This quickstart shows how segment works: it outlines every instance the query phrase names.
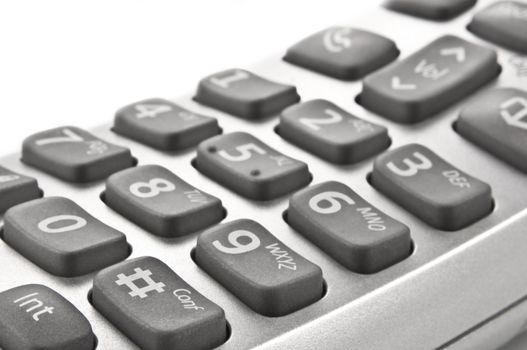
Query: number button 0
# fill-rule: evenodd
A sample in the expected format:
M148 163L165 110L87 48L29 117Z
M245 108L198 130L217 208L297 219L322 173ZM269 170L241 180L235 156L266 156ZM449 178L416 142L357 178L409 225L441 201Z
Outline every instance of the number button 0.
M287 214L287 223L347 268L357 273L368 274L377 272L405 259L411 252L411 239L408 227L385 214L374 207L344 184L337 182L325 182L317 185L311 186L296 193L291 197Z
M132 157L129 149L108 143L81 129L69 126L48 130L28 137L23 143L22 158L24 162L50 174L71 182L87 182L101 180L115 172L132 166L135 161Z
M356 163L382 151L388 147L391 142L386 128L357 118L329 101L323 100L311 100L288 108L281 113L280 122L276 130L279 135L290 142L322 158L334 163L347 164Z
M4 167L0 166L0 215L4 213L8 209L13 206L27 201L41 197L41 193L36 179L16 173Z
M106 189L103 197L106 204L127 218L151 233L162 236L172 237L179 236L198 231L221 221L224 216L224 211L220 200L193 187L165 168L155 165L146 165L125 170L110 176L106 183Z
M191 112L167 100L155 98L135 103L122 108L116 114L113 129L116 133L130 138L142 143L161 150L176 151L195 146L200 142L210 137L221 133L221 130L216 119Z
M489 185L465 173L451 165L427 148L416 144L410 144L381 155L375 161L371 179L372 185L389 197L433 227L443 230L453 231L458 230L480 219L492 210L493 202Z
M323 296L323 285L322 272L320 268L302 257L287 247L263 227L252 220L243 219L216 226L202 233L198 238L195 253L196 263L252 309L261 314L268 316L280 316L288 314L315 302Z
M302 162L288 157L271 148L250 134L238 132L214 137L203 142L198 147L197 156L193 164L201 172L212 179L245 197L258 200L268 200L276 198L306 186L311 180L311 175L306 164Z
M46 197L17 205L8 210L5 215L5 219L3 240L24 256L45 270L55 275L67 277L80 276L108 266L124 259L129 255L129 248L125 236L120 232L104 224L93 217L71 200L61 197Z

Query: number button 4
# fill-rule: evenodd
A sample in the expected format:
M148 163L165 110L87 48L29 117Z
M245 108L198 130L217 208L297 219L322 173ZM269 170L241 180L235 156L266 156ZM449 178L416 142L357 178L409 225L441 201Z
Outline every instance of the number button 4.
M334 163L345 164L356 163L382 151L388 147L391 142L386 128L355 117L329 101L323 100L314 100L292 106L281 112L280 123L277 128L277 132L280 136L294 144L322 158Z
M198 238L195 254L196 263L252 309L261 314L268 316L280 316L288 314L315 302L323 296L323 283L322 272L320 268L302 257L287 247L263 227L252 220L243 219L214 227L202 233Z
M365 274L375 273L405 259L411 252L411 240L409 228L375 208L344 184L337 182L325 182L310 187L296 193L291 197L287 214L287 221L289 225L310 240L343 265L354 272Z
M120 232L104 224L93 217L71 200L61 197L46 197L18 205L8 210L5 215L4 231L2 239L21 254L45 270L55 275L67 277L73 277L83 275L113 264L126 258L129 254L129 248L125 236Z
M221 201L214 197L193 187L165 168L155 165L146 165L125 170L110 176L106 183L106 189L103 197L106 204L127 218L151 233L161 236L172 237L185 235L205 228L221 221L225 216Z
M37 180L31 177L25 176L14 172L1 166L0 167L0 214L2 214L11 207L24 202L41 197L41 191L38 186Z
M216 119L191 112L167 100L156 98L138 102L120 109L116 114L113 130L117 133L158 149L172 151L179 150L194 146L205 139L221 133L221 130Z
M214 137L203 142L198 147L197 156L193 163L198 170L212 179L245 197L258 200L271 200L306 186L311 180L311 175L306 164L300 161L287 157L263 143L258 139L242 131Z
M493 201L489 185L461 171L445 161L427 148L416 144L410 144L381 155L375 161L371 179L372 185L430 225L438 229L452 231L461 229L480 219L492 211Z
M135 161L132 157L129 149L108 143L79 128L68 126L48 130L28 137L23 143L22 158L24 162L50 174L70 182L88 182L100 180L117 171L133 166Z

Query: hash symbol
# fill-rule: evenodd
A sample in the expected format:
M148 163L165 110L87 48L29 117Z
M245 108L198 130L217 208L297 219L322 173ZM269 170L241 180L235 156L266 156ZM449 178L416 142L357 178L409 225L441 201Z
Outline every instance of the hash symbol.
M164 291L165 284L160 282L158 283L154 282L150 276L152 275L151 270L143 270L140 268L134 268L135 273L128 276L121 274L117 275L117 279L115 282L118 286L125 285L130 289L129 295L133 297L138 296L142 299L148 297L147 293L152 291L156 291L159 293L165 292ZM138 287L134 282L138 280L142 280L147 284L143 287Z

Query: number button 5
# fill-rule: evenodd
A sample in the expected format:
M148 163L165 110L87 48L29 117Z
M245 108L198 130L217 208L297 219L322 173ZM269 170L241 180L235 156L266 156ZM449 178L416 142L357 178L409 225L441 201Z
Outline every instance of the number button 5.
M322 158L334 163L345 164L351 164L361 161L382 151L390 145L391 141L386 128L358 118L332 103L325 100L311 100L288 108L281 113L280 122L276 130L279 135L288 141Z
M193 187L165 168L155 165L146 165L125 170L110 176L106 183L106 188L103 197L106 204L127 218L151 233L161 236L173 237L180 236L200 230L220 222L225 216L221 201L214 197Z
M45 270L55 275L67 277L73 277L83 275L111 265L125 259L129 254L129 248L125 236L121 233L97 220L72 201L62 197L47 197L17 205L6 212L5 219L3 240L24 256Z
M302 162L288 157L271 148L250 134L238 132L213 137L203 142L198 147L197 156L193 163L198 170L212 179L245 197L258 200L271 200L306 186L311 180L311 175L306 164Z
M68 126L48 130L28 137L23 143L22 158L24 162L50 174L70 182L88 182L100 180L115 172L132 166L135 162L129 149L108 143L79 128Z
M216 226L202 233L198 238L195 253L195 260L198 265L251 308L261 314L268 316L281 316L293 312L314 302L321 298L323 293L323 283L322 272L320 268L302 257L287 247L262 226L254 221L243 219Z

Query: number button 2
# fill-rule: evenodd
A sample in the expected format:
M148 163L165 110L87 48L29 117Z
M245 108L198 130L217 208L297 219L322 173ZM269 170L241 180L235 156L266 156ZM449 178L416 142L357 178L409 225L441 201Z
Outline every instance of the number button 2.
M196 263L251 308L261 314L268 316L281 316L293 312L314 302L321 298L323 293L323 285L322 272L320 268L302 257L290 249L259 224L251 220L243 219L217 226L202 233L198 238L195 254Z
M214 137L203 142L198 147L197 156L193 163L198 170L212 179L245 197L258 200L271 200L306 186L311 180L311 175L306 164L302 162L288 157L271 148L250 134L238 132Z
M82 129L70 126L66 126L38 133L27 138L23 143L22 158L24 162L50 174L71 182L88 182L100 180L115 172L132 166L135 162L129 149L111 144L98 138Z
M111 265L126 258L129 254L129 248L124 234L102 223L92 216L71 200L61 197L46 197L17 205L8 210L5 215L5 220L3 240L21 254L45 270L55 275L67 277L73 277L83 275Z
M492 210L493 202L489 185L465 173L451 165L424 146L414 144L410 144L379 156L375 161L371 179L372 185L430 225L438 229L451 231L458 230L480 219Z
M165 168L155 165L147 165L125 170L109 177L106 183L106 189L103 197L107 205L146 230L157 235L171 237L180 236L203 229L219 222L224 218L224 211L220 200L193 187Z
M290 142L322 158L334 163L345 164L356 163L382 151L390 145L391 141L386 128L355 117L341 108L326 100L311 100L288 108L281 113L280 122L276 130L279 135Z
M130 138L147 145L161 150L176 151L195 146L200 142L210 137L221 133L221 130L216 119L189 111L170 101L158 98L154 98L138 102L121 108L116 114L112 130L119 134Z
M377 272L405 259L410 254L412 245L409 228L375 208L344 184L337 182L325 182L317 185L311 186L296 193L291 197L287 214L287 223L347 268L357 273L368 274Z

